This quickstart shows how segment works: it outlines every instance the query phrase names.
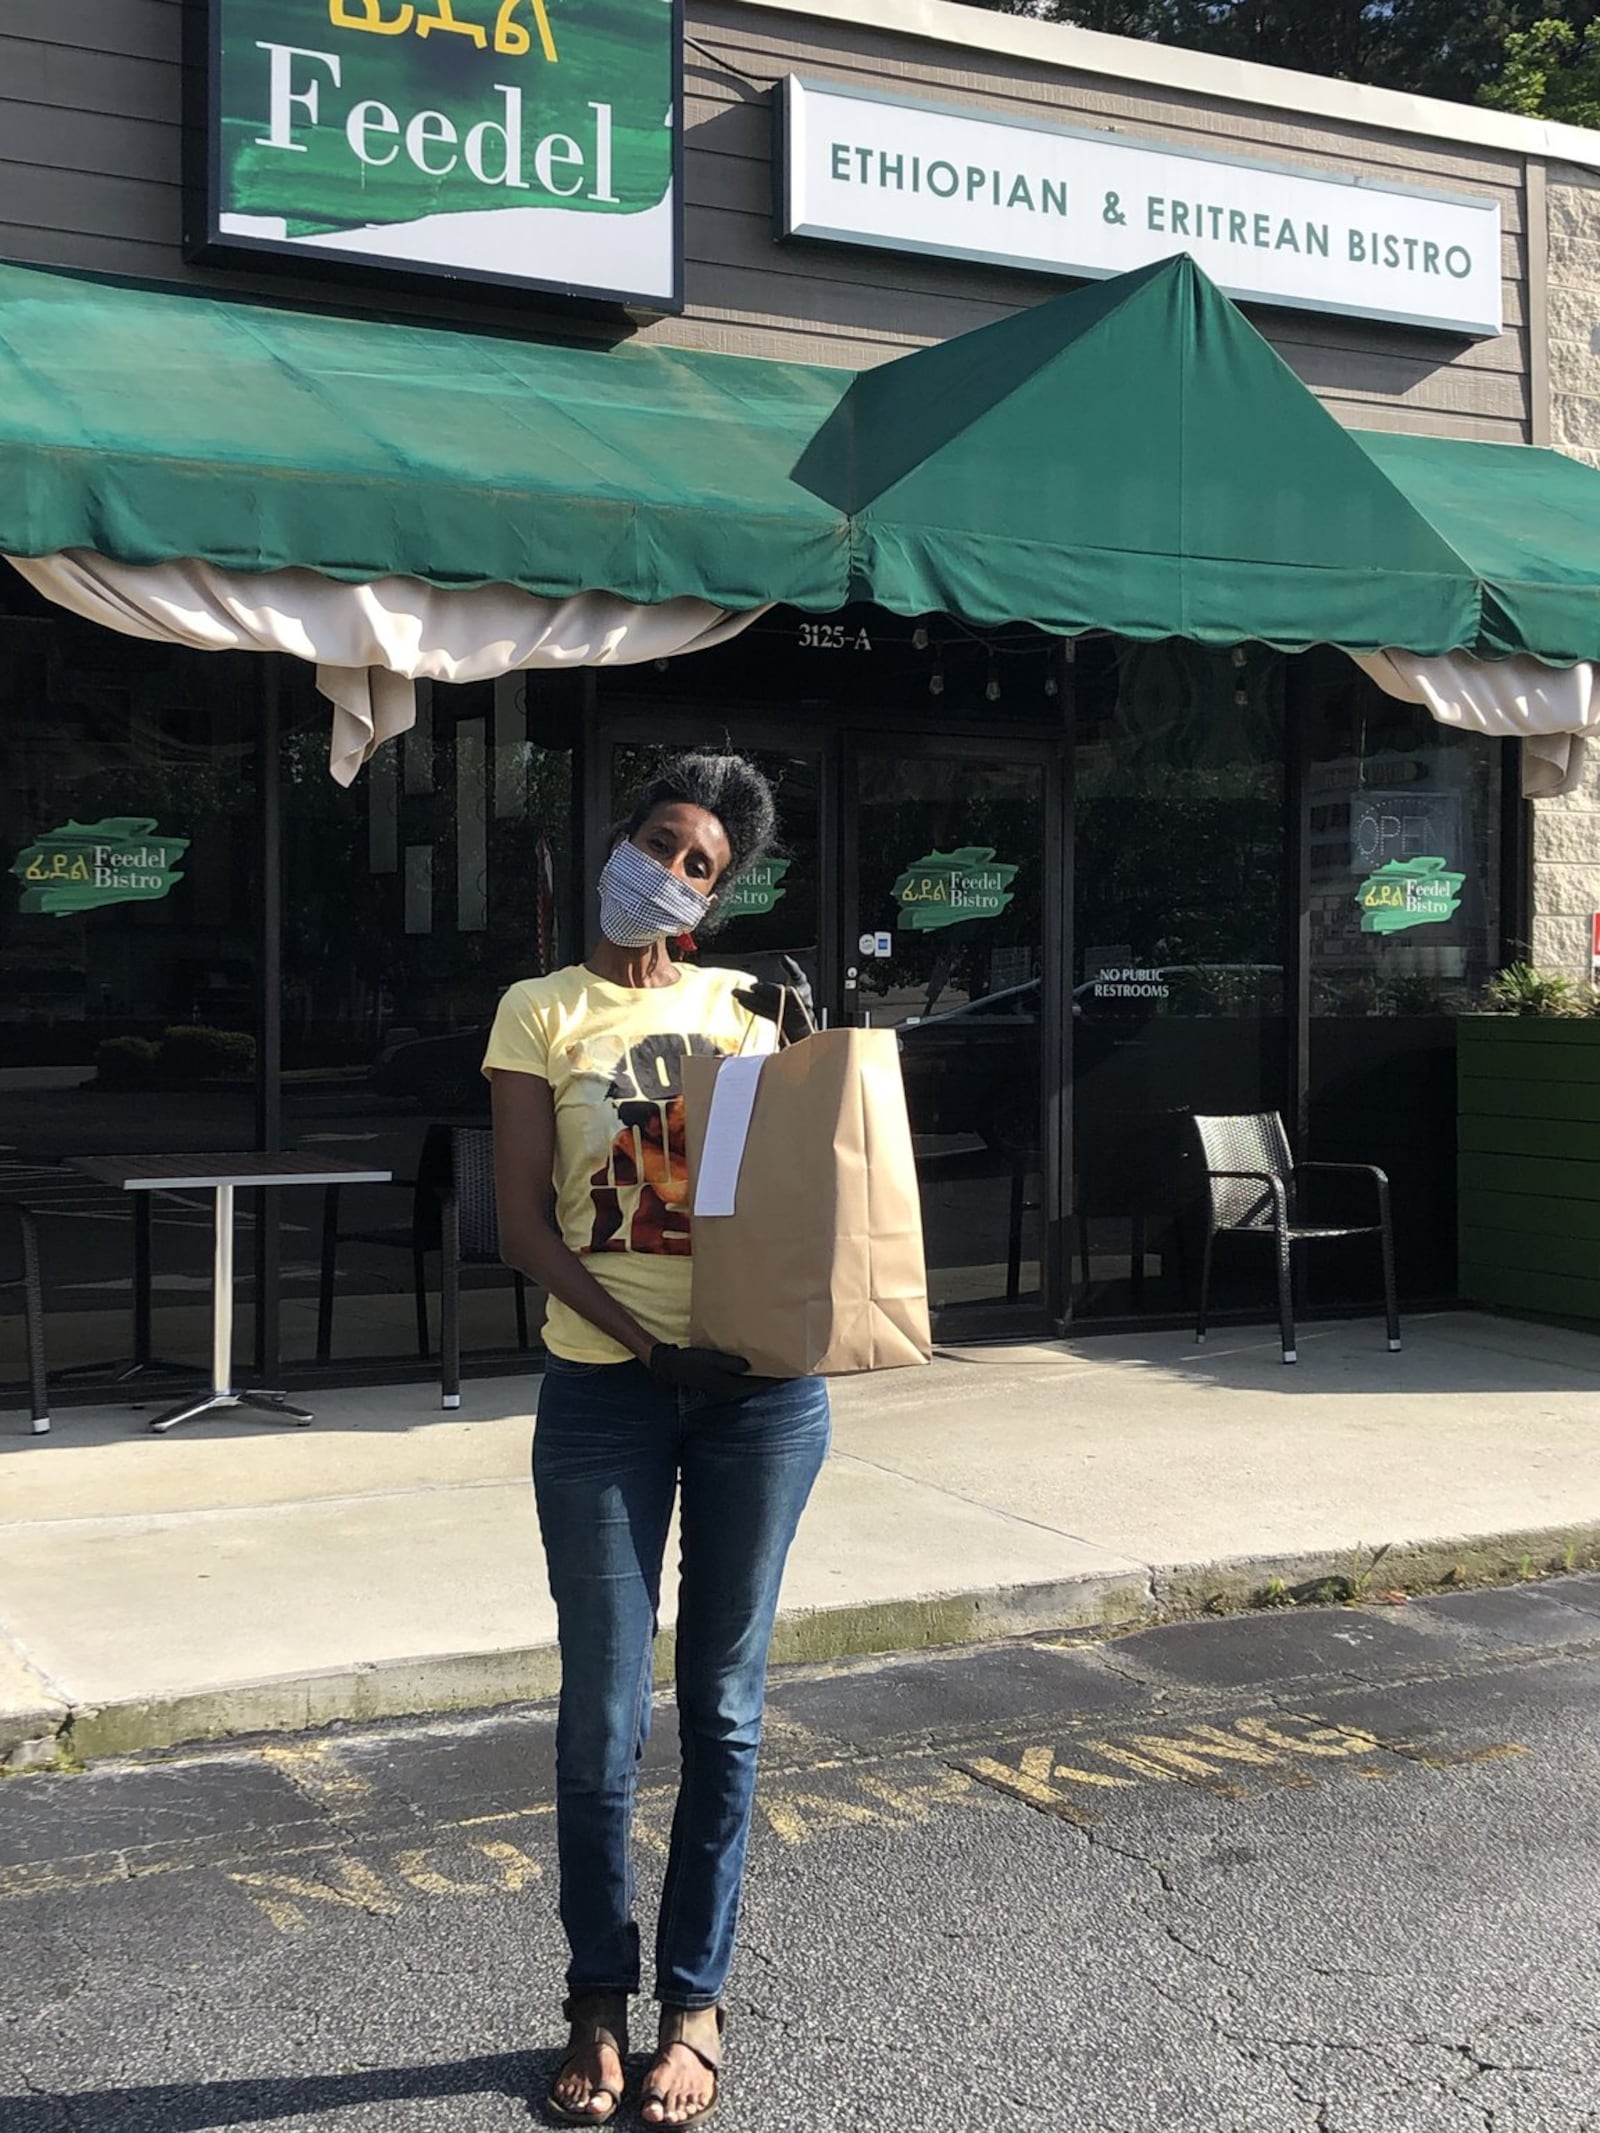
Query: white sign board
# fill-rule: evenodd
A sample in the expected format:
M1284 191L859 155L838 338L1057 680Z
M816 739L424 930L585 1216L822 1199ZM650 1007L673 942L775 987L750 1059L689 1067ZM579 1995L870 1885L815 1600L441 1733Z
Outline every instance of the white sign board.
M1185 252L1231 297L1247 301L1397 321L1483 338L1502 331L1499 202L1439 194L1021 122L790 78L779 84L779 235L976 260L1060 276L1104 278Z

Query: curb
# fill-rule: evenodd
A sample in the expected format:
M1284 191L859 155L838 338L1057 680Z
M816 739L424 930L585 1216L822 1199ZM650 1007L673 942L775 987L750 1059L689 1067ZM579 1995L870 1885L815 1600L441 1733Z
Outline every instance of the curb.
M1057 1581L779 1614L771 1651L773 1665L809 1665L1033 1636L1119 1634L1165 1622L1299 1605L1343 1603L1527 1580L1600 1567L1600 1522L1571 1526L1093 1574ZM309 1731L338 1723L367 1723L549 1700L559 1688L559 1658L553 1642L496 1652L431 1655L237 1683L165 1696L106 1703L0 1711L0 1770L20 1771L250 1735ZM674 1638L668 1630L657 1645L656 1679L671 1681Z

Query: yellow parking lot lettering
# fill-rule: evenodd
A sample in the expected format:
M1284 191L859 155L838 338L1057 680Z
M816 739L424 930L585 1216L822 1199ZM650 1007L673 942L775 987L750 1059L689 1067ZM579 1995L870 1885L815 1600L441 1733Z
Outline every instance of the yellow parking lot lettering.
M971 1798L974 1780L963 1771L947 1766L941 1768L931 1780L913 1785L897 1784L881 1777L863 1774L858 1781L861 1789L893 1813L915 1822L924 1823L931 1819L933 1806Z
M1133 1736L1134 1748L1183 1775L1206 1778L1216 1774L1212 1766L1219 1762L1271 1767L1281 1762L1281 1756L1268 1748L1206 1724L1196 1724L1178 1736Z
M1173 1770L1128 1747L1111 1742L1093 1740L1084 1742L1084 1747L1092 1753L1133 1773L1136 1777L1164 1783L1179 1782Z
M395 1870L404 1881L423 1894L433 1896L456 1896L490 1894L490 1884L480 1882L460 1882L448 1876L429 1864L430 1850L425 1847L404 1850L396 1854L394 1860Z
M305 1930L309 1922L303 1904L331 1904L383 1916L393 1915L400 1908L376 1873L361 1862L345 1855L328 1860L328 1880L318 1881L291 1874L230 1871L228 1878L249 1891L278 1930L293 1933Z
M1089 1787L1107 1789L1136 1788L1136 1779L1129 1777L1086 1770L1067 1764L1056 1764L1053 1771L1053 1777Z
M988 1757L973 1757L966 1766L972 1776L993 1787L1080 1825L1085 1819L1065 1791L1052 1782L1055 1772L1055 1751L1051 1748L1036 1747L1023 1751L1016 1767Z
M542 1870L539 1864L513 1844L499 1840L475 1841L472 1848L501 1867L500 1886L507 1892L518 1893L531 1882L542 1879Z
M809 1793L787 1792L774 1795L760 1802L767 1819L777 1836L787 1844L800 1845L819 1835L850 1826L882 1826L887 1818L880 1812L849 1801Z
M1272 1720L1262 1717L1244 1717L1236 1722L1238 1732L1273 1748L1299 1755L1334 1759L1351 1757L1374 1751L1380 1745L1375 1736L1359 1729L1301 1721L1293 1718ZM1301 1726L1303 1730L1296 1732L1286 1730L1291 1726Z

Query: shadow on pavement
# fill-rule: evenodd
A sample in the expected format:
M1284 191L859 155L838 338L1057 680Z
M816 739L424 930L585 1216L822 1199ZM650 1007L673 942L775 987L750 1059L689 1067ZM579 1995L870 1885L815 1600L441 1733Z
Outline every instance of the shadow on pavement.
M479 2094L501 2094L524 2103L532 2120L543 2123L538 2101L555 2071L558 2053L508 2054L404 2067L192 2083L156 2084L85 2091L0 2095L0 2124L7 2133L58 2133L68 2124L78 2133L119 2133L136 2126L143 2133L189 2133L289 2119L308 2119L354 2106Z

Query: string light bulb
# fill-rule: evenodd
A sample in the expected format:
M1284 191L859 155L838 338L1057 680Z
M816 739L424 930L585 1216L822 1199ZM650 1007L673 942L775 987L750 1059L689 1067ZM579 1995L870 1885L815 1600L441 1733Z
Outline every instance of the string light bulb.
M942 671L936 671L930 676L929 687L929 694L936 696L942 695L945 686Z
M911 640L913 648L920 652L929 649L930 639L928 630L922 626L917 626L913 631Z

